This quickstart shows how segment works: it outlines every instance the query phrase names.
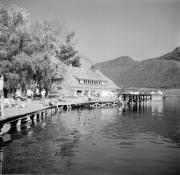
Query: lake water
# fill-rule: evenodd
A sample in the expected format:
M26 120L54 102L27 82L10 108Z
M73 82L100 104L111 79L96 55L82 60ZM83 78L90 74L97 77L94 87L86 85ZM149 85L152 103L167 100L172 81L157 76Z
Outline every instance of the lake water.
M106 174L128 175L132 174L139 175L143 174L154 175L169 175L180 174L180 99L169 99L163 101L151 102L151 104L145 104L142 106L136 106L129 108L112 108L88 110L84 110L64 111L54 116L49 116L35 124L25 127L21 130L6 135L1 142L1 161L0 163L1 173L10 174L81 174L83 175L88 174L92 175L97 174L107 175Z

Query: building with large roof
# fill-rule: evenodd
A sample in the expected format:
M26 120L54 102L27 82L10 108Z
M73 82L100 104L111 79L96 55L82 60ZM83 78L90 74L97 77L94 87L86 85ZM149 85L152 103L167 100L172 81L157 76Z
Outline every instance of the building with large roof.
M60 76L57 75L54 80L54 85L55 83L56 90L66 95L73 96L91 96L108 97L112 96L116 94L116 92L119 88L115 83L100 72L100 71L89 68L78 67L66 66L66 71L64 77Z

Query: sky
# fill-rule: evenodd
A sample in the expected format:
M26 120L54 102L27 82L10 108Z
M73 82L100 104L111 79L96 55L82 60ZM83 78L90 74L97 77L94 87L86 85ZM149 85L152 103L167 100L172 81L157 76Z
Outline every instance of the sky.
M94 63L108 60L123 56L129 56L136 60L140 60L157 57L172 51L175 47L180 46L180 0L0 0L8 2L8 4L14 4L26 8L32 16L32 19L41 19L53 16L67 27L69 31L76 31L75 40L77 41L76 48L80 53L91 59Z

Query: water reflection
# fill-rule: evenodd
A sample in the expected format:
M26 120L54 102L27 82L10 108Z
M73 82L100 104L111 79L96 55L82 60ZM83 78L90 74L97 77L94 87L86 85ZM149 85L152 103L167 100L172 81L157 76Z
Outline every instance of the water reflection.
M158 115L162 113L163 111L163 109L164 101L162 100L158 101L154 101L147 103L138 103L127 105L123 105L118 108L119 114L126 115L128 113L146 113L151 111L152 113L152 115Z
M145 117L144 113L145 114L149 111L151 111L151 105L147 104L133 104L135 105L130 105L120 106L118 109L118 115L123 117L136 118L143 118Z
M102 174L106 173L111 174L163 174L167 173L174 174L175 170L180 170L179 165L180 157L179 153L180 147L180 112L179 108L180 102L170 101L166 101L146 103L140 105L122 106L118 108L112 108L88 110L62 111L58 114L36 122L36 121L26 125L18 131L11 132L10 137L10 141L6 140L8 144L4 144L2 148L3 152L3 173L14 173L59 174L73 173L76 174L93 174L99 172ZM146 172L150 165L151 167L150 171ZM141 166L141 170L137 169ZM161 166L161 169L156 168Z
M143 133L154 133L157 137L156 139L160 137L161 137L165 140L164 141L176 143L175 147L180 147L180 120L179 115L180 117L180 111L178 105L180 105L180 101L174 99L172 100L168 100L154 101L150 103L143 105L138 105L136 104L132 106L121 106L118 110L118 114L123 117L123 122L125 127L120 130L125 131L127 132L127 128L130 132L132 136L132 133L136 134L140 133L140 135ZM143 119L142 123L136 120L133 120L129 122L128 118L137 119ZM114 132L113 129L115 128L110 128L110 132ZM107 130L109 129L105 128L105 132L109 131ZM135 137L133 134L133 137L137 138L137 134ZM128 137L129 139L129 135L125 137L127 138ZM118 129L120 129L118 126L119 124L117 125ZM126 133L122 134L126 136ZM125 124L128 123L128 125Z
M159 100L161 101L154 101L151 103L152 115L157 115L162 113L163 111L163 100Z

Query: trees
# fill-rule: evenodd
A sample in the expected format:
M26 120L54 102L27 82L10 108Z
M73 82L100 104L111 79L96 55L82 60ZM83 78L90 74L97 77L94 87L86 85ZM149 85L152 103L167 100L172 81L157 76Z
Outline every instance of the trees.
M70 65L70 64L74 67L80 67L81 63L80 65L80 57L78 55L76 56L72 59L68 61L68 65Z
M30 15L25 9L15 6L6 10L2 8L0 10L0 64L1 70L5 77L5 88L7 92L14 92L17 87L21 87L25 91L27 87L33 84L39 84L40 88L45 88L49 90L51 86L51 80L56 74L60 72L64 73L66 71L59 71L58 68L63 69L64 66L58 66L61 64L68 64L69 60L73 58L77 51L76 51L72 42L72 38L74 37L74 32L68 33L63 26L57 20L49 19L38 21L32 23L30 19ZM72 64L78 67L78 61L77 57ZM55 63L52 58L56 59Z
M14 6L7 10L3 9L4 8L0 9L0 49L2 54L0 56L1 56L0 59L6 59L10 60L12 56L14 56L18 54L23 51L23 49L25 46L26 41L29 36L29 29L30 31L29 24L30 20L28 12L24 9Z
M34 69L33 79L36 84L39 84L39 86L45 88L46 90L50 90L51 86L51 81L54 76L55 76L56 72L56 65L52 62L51 61L51 57L46 53L36 53L32 55L32 57Z
M19 86L21 86L24 90L26 82L30 80L29 76L29 70L31 65L30 62L30 58L24 52L24 46L25 48L27 38L30 36L29 27L29 13L24 9L14 6L7 10L3 9L4 8L0 9L0 56L2 71L5 77L5 86L6 92L12 92Z

